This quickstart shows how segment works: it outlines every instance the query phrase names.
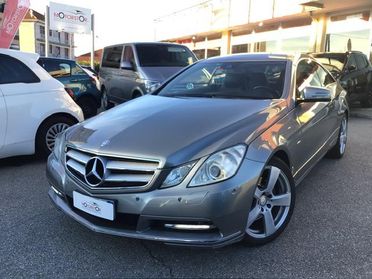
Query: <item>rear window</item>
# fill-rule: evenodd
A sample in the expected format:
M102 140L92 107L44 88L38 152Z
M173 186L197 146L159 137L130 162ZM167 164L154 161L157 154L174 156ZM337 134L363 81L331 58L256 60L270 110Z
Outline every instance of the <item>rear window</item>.
M71 74L71 66L68 62L64 61L55 60L43 59L39 59L38 64L44 68L52 77L56 78L65 77L69 77Z
M322 54L318 55L315 55L315 58L329 71L336 71L341 72L344 67L344 66L346 59L346 54Z
M24 83L36 83L40 82L40 80L33 71L20 61L14 58L7 55L0 54L0 84Z
M140 44L136 46L137 54L139 61L140 66L145 67L184 67L189 65L195 62L195 59L193 55L190 50L185 47L181 46L165 45L153 44Z

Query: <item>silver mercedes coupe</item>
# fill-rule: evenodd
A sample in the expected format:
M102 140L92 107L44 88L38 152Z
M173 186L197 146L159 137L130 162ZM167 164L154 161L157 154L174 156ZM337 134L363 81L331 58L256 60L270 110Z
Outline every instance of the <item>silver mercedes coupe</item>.
M161 241L167 244L202 247L219 247L242 240L251 245L264 244L274 239L284 230L290 219L295 205L295 188L310 171L315 164L325 156L338 159L344 155L347 140L348 106L345 97L347 93L324 67L311 57L276 54L244 54L209 59L195 63L169 79L153 93L128 102L72 127L58 137L53 152L48 159L47 174L50 185L49 196L58 209L88 228L96 232L140 239Z

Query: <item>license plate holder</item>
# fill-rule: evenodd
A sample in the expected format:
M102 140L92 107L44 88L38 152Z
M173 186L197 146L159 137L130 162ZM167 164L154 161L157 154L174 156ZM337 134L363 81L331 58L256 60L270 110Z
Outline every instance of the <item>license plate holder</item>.
M78 209L84 212L97 217L100 218L112 221L115 219L115 202L111 200L108 200L90 197L79 193L80 192L73 191L73 206Z

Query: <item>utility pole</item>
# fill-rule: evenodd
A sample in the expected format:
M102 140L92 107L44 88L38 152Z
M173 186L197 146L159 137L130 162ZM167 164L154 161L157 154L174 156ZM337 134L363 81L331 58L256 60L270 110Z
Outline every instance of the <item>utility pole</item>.
M48 57L49 55L49 30L50 26L49 21L49 6L46 6L45 21L45 56Z
M94 23L94 14L92 14L91 17L91 29L92 41L91 58L90 64L92 69L94 69L94 65L95 49L95 40Z

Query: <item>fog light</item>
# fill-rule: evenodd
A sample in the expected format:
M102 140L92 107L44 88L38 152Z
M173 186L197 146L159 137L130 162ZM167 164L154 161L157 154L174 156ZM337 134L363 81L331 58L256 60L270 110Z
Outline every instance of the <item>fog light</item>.
M63 194L59 191L53 186L51 186L51 188L58 196L63 197Z
M200 225L194 224L164 224L165 229L166 228L180 230L210 230L215 228L215 226L213 225L208 225L204 224Z

